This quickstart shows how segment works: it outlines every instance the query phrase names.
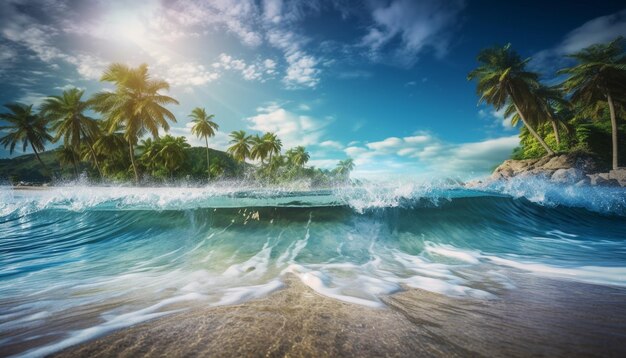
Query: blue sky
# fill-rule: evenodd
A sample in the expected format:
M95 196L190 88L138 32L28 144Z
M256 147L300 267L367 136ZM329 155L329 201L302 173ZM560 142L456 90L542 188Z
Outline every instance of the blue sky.
M181 102L171 108L179 120L170 131L175 135L185 135L194 146L203 143L190 135L187 116L193 107L202 106L215 115L221 129L210 145L225 150L229 131L243 129L252 132L274 131L280 135L286 148L305 144L316 167L332 168L338 160L351 156L357 164L355 175L361 177L396 175L454 175L463 177L483 175L509 155L518 142L516 129L508 126L505 119L490 108L477 106L474 84L466 81L466 74L476 65L475 56L482 47L510 42L522 55L533 57L532 68L543 73L545 81L554 81L554 71L565 63L561 56L596 42L608 41L619 35L626 35L626 7L615 1L574 2L542 1L505 2L501 1L372 0L354 1L217 0L213 1L173 0L117 1L44 0L3 0L0 4L0 103L15 101L38 104L45 97L71 87L84 88L88 96L107 87L98 81L103 69L111 62L147 63L153 75L170 81L170 94ZM10 154L0 148L0 158Z

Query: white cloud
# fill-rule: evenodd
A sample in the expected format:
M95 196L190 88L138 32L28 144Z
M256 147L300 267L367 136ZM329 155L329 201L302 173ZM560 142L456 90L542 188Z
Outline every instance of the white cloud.
M315 144L319 142L329 121L328 119L318 119L308 116L300 115L281 107L275 103L268 106L257 108L258 114L246 119L249 123L249 129L261 132L272 132L276 133L283 143L284 149L301 145L306 146Z
M372 60L380 60L387 53L391 52L394 61L410 66L416 62L419 54L425 49L432 49L439 58L446 54L449 44L449 30L454 26L458 15L465 5L462 0L425 0L421 1L403 0L394 0L389 3L382 2L376 3L371 14L375 24L369 28L368 33L361 39L361 44L367 47ZM387 51L394 41L399 41L401 45L391 51Z
M411 175L426 174L433 176L442 175L455 175L466 177L486 175L493 166L510 157L512 150L519 145L519 138L515 136L504 137L469 143L448 143L427 133L420 133L414 136L404 137L391 137L378 141L368 143L364 146L350 146L344 149L345 154L353 158L357 166L355 174L369 176L376 174L387 175L394 173Z
M319 142L319 146L329 148L341 150L345 147L339 142L337 141L327 140L320 143Z
M558 67L562 67L568 61L563 56L571 54L591 45L599 43L606 43L611 41L620 35L626 37L626 9L616 13L598 17L588 21L579 27L569 32L558 45L552 48L541 51L534 55L531 64L534 68L542 70L552 70Z
M193 126L193 122L187 122L184 127L180 127L179 125L173 126L170 129L169 134L175 136L182 136L186 138L188 143L193 146L198 146L205 147L206 144L204 139L196 136L191 133L191 129ZM210 148L219 150L226 151L229 146L230 137L229 139L229 133L221 131L216 131L215 136L208 139L209 145Z

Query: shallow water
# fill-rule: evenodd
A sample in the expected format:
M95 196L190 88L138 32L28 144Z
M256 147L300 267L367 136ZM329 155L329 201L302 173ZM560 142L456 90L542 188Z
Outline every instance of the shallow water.
M281 288L285 274L293 273L306 285L327 297L370 307L385 307L384 296L408 288L417 288L454 297L494 301L517 289L512 271L561 280L616 287L626 287L626 191L620 188L572 187L537 181L498 183L472 191L452 184L380 183L328 190L261 189L239 185L220 184L205 188L131 188L63 187L37 191L0 190L0 345L6 353L40 356L133 324L190 307L231 304L264 296Z

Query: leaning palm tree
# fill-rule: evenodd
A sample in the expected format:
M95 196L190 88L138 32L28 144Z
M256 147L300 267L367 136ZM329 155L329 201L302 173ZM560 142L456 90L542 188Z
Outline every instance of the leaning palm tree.
M609 108L612 130L612 169L618 169L618 133L615 103L626 101L626 55L624 51L624 40L621 36L609 43L593 45L569 56L579 62L574 66L563 69L557 73L570 76L563 82L563 88L570 93L572 101L585 107L594 107L599 102L606 102Z
M241 130L237 131L233 131L230 135L231 139L230 143L232 144L227 150L233 157L237 161L241 162L245 161L246 158L250 158L250 149L252 142L251 136L247 135L245 131Z
M101 177L102 174L96 154L93 148L93 143L99 131L98 123L95 119L88 117L85 113L89 107L88 101L81 101L84 91L74 88L63 92L62 96L50 96L45 99L40 109L41 114L50 122L52 130L56 132L54 139L55 142L63 138L64 147L71 148L75 156L73 162L76 177L78 174L78 170L77 166L78 160L77 156L81 148L81 144L86 144L90 150L93 161Z
M480 97L479 103L484 102L493 105L497 111L510 103L514 106L519 117L532 135L542 146L549 155L553 156L554 152L537 133L530 124L526 114L531 113L537 109L532 90L539 87L538 75L525 69L527 63L530 59L522 60L509 44L503 47L495 47L482 50L478 55L479 67L468 74L468 80L478 79L477 90Z
M269 162L271 162L273 154L280 154L282 147L282 142L275 133L268 132L263 135L262 139L264 143L266 150L269 156Z
M123 64L115 63L107 68L100 80L115 84L115 90L111 92L102 92L95 94L91 101L93 108L104 115L107 121L109 132L117 130L122 125L124 129L124 136L129 146L129 153L136 183L139 183L139 175L135 161L134 149L139 138L148 133L154 137L158 137L160 127L167 132L170 128L168 121L176 122L175 116L163 105L178 104L178 101L171 97L161 94L160 91L169 90L169 84L165 81L150 78L147 65L142 63L138 68L131 68Z
M33 112L33 106L19 103L4 104L9 112L0 114L0 119L8 123L8 125L0 126L0 130L8 131L8 134L0 138L0 142L5 148L8 147L11 155L19 141L22 145L23 153L29 145L33 151L36 157L47 173L48 169L38 154L45 150L45 143L52 140L52 136L48 132L47 123L46 119L38 114Z
M209 155L208 138L215 136L215 131L219 129L218 124L213 121L214 116L213 114L207 115L205 109L197 107L193 109L191 115L193 126L191 129L192 134L196 135L197 137L205 139L206 148L207 168L207 173L210 180L211 174L211 168L209 159Z
M260 159L262 167L264 165L264 161L268 154L267 145L263 139L259 135L251 136L250 142L251 140L250 157L252 159Z
M536 88L532 88L530 101L534 104L528 107L525 117L528 123L533 126L538 126L545 122L549 122L551 124L554 134L557 147L560 147L560 133L559 129L570 131L566 121L569 119L568 112L569 103L563 97L562 92L557 88L540 85ZM514 103L509 102L504 112L504 118L510 118L513 126L515 126L520 122L521 118Z

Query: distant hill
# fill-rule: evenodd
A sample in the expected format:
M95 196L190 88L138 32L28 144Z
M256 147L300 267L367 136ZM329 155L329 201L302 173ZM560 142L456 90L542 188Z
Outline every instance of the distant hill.
M14 158L0 159L0 181L9 181L14 183L21 181L33 183L43 183L52 181L53 178L69 178L73 176L74 170L71 165L62 166L57 157L57 149L40 153L40 157L49 169L51 173L47 173L33 154L22 155ZM201 177L206 176L206 148L200 147L187 148L188 158L187 162L188 166L187 170L192 176ZM241 167L230 155L225 152L209 148L211 163L215 160L221 162L227 176L233 176L239 171ZM90 170L90 166L86 163L81 163L79 169L81 172L85 170Z

